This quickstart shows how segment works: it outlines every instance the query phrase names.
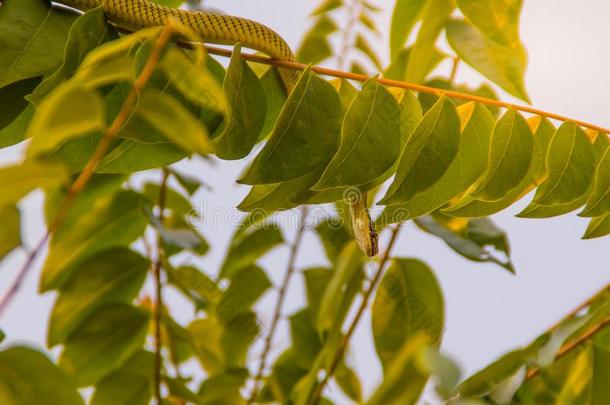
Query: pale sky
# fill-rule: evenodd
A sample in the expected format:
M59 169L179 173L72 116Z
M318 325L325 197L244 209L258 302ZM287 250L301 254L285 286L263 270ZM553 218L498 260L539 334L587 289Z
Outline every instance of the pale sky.
M610 280L610 239L580 241L588 222L572 213L558 218L542 220L526 220L513 217L529 202L530 197L495 218L496 222L509 232L517 275L512 276L496 266L469 262L455 254L439 240L423 234L410 225L406 226L394 255L418 257L430 264L440 280L446 300L446 328L443 350L457 360L466 373L471 373L505 352L531 340ZM522 16L522 38L531 57L525 83L535 107L610 127L610 56L607 43L610 38L610 3L606 0L526 0ZM201 264L206 271L214 272L223 256L223 250L232 231L231 223L227 219L236 213L229 208L236 205L248 190L233 183L244 162L221 162L213 167L205 164L185 162L179 168L200 176L214 187L214 193L199 193L197 204L209 213L220 213L216 220L203 225L201 229L214 248ZM310 0L270 0L264 1L219 0L208 3L227 12L251 18L273 27L295 47L303 31L309 27L308 14L317 3ZM38 275L32 273L0 324L11 342L26 342L37 345L44 344L47 314L53 299L52 293L41 297L35 295ZM367 392L371 391L379 378L379 365L373 350L368 317L362 322L348 359L359 371ZM28 246L32 246L42 234L40 195L33 195L22 205L25 215L23 229ZM300 268L324 263L316 237L309 234L299 258ZM287 249L281 249L261 262L277 283L286 267ZM25 256L20 252L12 255L0 268L0 286L6 286ZM302 304L302 279L297 275L290 290L287 316ZM176 318L183 321L189 319L190 311L175 294L168 294L170 307ZM458 72L457 81L475 84L480 81L480 75L463 65ZM260 318L263 324L270 325L270 310L275 300L275 294L268 294L258 307L266 314ZM20 147L0 151L0 165L15 160ZM293 239L295 212L281 215L282 223L287 223L287 237ZM284 326L276 339L276 354L289 340ZM387 55L386 38L378 41L380 54ZM388 30L388 15L380 17L381 29ZM260 348L252 354L258 358Z

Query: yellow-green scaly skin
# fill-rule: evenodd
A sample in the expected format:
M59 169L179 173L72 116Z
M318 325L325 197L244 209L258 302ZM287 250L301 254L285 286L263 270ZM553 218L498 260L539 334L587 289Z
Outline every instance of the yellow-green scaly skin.
M57 0L62 4L82 10L86 10L97 7L102 6L108 19L117 25L129 28L141 28L165 25L169 17L173 18L188 27L201 37L203 41L213 43L230 45L240 43L244 46L264 53L271 57L285 61L294 61L294 55L286 41L274 31L264 25L248 19L199 11L190 11L166 7L151 2L147 0ZM286 86L290 90L294 85L297 76L295 71L282 70L281 74Z

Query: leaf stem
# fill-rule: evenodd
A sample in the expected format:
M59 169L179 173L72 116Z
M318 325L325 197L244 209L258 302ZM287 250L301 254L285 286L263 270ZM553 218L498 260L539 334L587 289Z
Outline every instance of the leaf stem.
M162 51L169 41L174 31L173 23L168 23L161 32L149 57L142 71L135 81L130 92L124 102L119 113L102 137L89 161L69 189L68 194L62 205L50 224L45 234L30 253L20 269L16 278L0 301L0 317L3 314L9 304L16 295L38 256L54 232L60 227L78 195L82 192L110 147L111 143L134 110L140 92L150 79L161 56Z
M247 404L254 404L258 392L258 386L263 377L266 366L268 356L271 349L273 338L279 322L285 298L291 278L296 268L296 261L299 249L301 245L305 229L305 224L308 213L308 208L304 205L301 209L301 216L300 225L297 231L294 242L291 247L286 271L279 291L272 321L270 328L265 340L263 352L262 353L258 370L254 380L254 385L248 400Z
M391 252L398 238L401 228L400 224L393 227L390 240L386 249L379 263L378 269L370 283L369 287L364 293L361 304L347 332L344 336L340 345L332 360L331 365L328 370L323 379L317 386L312 397L311 404L317 405L321 399L324 389L334 374L347 349L349 342L355 331L363 315L368 307L370 299L380 281L385 269L385 267L390 258Z
M161 233L157 231L157 255L153 267L153 272L155 288L154 323L155 341L155 357L154 380L155 398L158 405L162 404L161 386L162 382L161 376L162 364L162 345L161 326L163 306L162 284L161 275L163 251L162 238ZM160 187L158 205L159 211L158 216L159 224L163 227L165 204L166 206L166 196L167 184L170 172L164 167Z
M347 23L345 27L342 31L342 43L341 50L338 56L337 64L340 70L345 70L346 66L347 57L349 53L353 43L352 38L353 34L352 33L354 29L357 19L357 9L360 4L360 0L352 0L348 6L347 15Z

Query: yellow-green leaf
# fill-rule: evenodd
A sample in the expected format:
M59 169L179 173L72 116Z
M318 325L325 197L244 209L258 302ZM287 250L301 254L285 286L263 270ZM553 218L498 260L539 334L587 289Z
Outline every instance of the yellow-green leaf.
M20 246L22 242L21 237L21 230L20 211L16 206L12 205L0 206L0 220L2 223L3 229L0 233L0 261L13 250Z
M413 28L420 17L427 0L397 0L393 10L390 34L390 41L391 59L394 60L403 48Z
M465 16L482 32L492 40L506 46L511 46L520 42L519 37L519 21L523 0L457 0L458 6Z
M26 162L19 165L0 167L0 189L3 191L0 194L0 206L15 204L32 191L38 188L42 188L46 189L67 183L67 172L62 166L48 163L43 164L36 162Z

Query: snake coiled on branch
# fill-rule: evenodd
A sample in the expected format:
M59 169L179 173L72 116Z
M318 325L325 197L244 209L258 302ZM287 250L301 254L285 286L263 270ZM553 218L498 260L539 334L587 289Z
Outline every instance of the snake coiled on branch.
M245 47L259 51L273 58L284 61L294 61L295 57L290 47L283 38L269 27L249 19L201 11L191 11L167 7L153 3L147 0L58 0L62 4L83 11L102 6L108 20L121 27L135 30L150 27L165 25L169 19L175 19L201 37L202 41L217 44L232 45L240 43ZM355 235L359 246L367 255L372 256L377 255L377 236L366 205L366 193L359 193L357 198L351 197L348 202ZM298 78L297 70L279 69L280 74L288 92L292 90Z

